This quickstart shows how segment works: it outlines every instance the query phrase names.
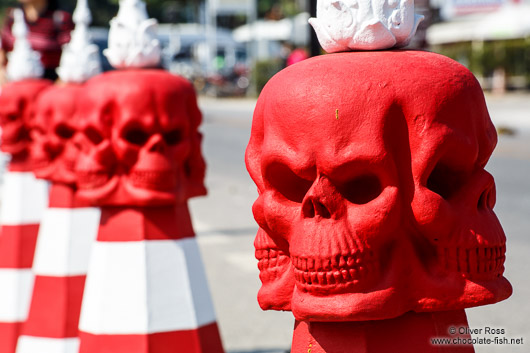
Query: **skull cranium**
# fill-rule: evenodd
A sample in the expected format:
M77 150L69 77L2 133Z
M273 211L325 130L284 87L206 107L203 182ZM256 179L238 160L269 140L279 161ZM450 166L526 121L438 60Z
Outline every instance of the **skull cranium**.
M2 91L0 95L0 124L2 128L2 140L1 147L2 151L12 154L14 156L28 154L31 141L30 131L29 131L33 113L33 103L36 97L46 88L53 83L47 80L22 80L8 83L2 87Z
M279 252L290 256L290 266L284 265L272 275L267 275L259 295L263 308L288 309L285 291L277 292L278 282L290 284L290 308L298 320L329 321L351 321L392 318L411 310L420 311L450 310L492 303L507 298L511 292L510 283L502 276L506 238L492 209L494 204L494 182L484 168L496 142L496 134L489 118L480 86L468 70L447 58L428 53L400 51L339 54L314 58L288 68L271 79L261 94L255 111L251 137L246 155L247 167L260 192L252 210L260 228L256 240L257 258L269 247L275 255ZM261 263L260 273L271 270Z
M84 116L82 124L81 152L76 165L76 171L78 178L79 196L101 205L162 205L185 201L190 197L206 194L203 182L205 167L200 150L201 135L197 130L201 120L193 87L184 79L159 70L129 70L122 72L113 72L94 78L87 83L87 96L81 108Z

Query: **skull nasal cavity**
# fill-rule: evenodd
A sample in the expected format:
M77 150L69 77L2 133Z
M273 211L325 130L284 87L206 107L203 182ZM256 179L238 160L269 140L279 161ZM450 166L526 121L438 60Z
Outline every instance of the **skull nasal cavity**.
M94 145L98 145L99 144L103 141L103 137L102 135L96 128L92 127L89 127L84 130L84 134L88 140L92 142Z
M318 196L308 196L304 201L302 208L302 212L304 217L308 218L312 218L318 215L323 218L331 218L331 212L320 199Z
M164 141L161 135L157 134L154 134L149 140L146 146L149 152L164 152L166 146Z

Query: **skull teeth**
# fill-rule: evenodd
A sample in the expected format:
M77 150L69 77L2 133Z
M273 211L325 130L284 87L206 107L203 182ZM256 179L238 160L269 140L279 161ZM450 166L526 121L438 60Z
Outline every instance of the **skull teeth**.
M137 170L131 172L130 177L129 177L132 183L135 187L162 191L171 189L175 186L176 182L176 177L174 171L151 171Z
M308 289L317 286L326 286L331 285L340 287L346 285L356 284L361 280L366 277L367 270L370 266L375 268L375 263L367 258L363 259L361 253L346 255L340 255L329 258L317 259L292 256L291 260L294 266L294 275L296 280L303 288Z
M438 247L438 259L440 264L447 270L453 272L461 272L466 278L487 277L496 277L502 275L504 268L505 254L506 248L504 245L493 247L463 248L448 248Z
M109 175L105 172L89 171L82 172L84 171L78 171L77 174L78 181L78 185L80 189L91 189L99 187L105 184L109 179Z
M256 259L258 259L258 270L263 271L274 270L281 266L285 265L289 262L289 258L283 251L274 249L264 249L260 250L256 250L255 255Z

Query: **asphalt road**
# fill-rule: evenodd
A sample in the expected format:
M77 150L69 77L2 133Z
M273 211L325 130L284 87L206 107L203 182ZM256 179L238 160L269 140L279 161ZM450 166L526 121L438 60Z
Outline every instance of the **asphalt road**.
M254 104L254 100L220 100L201 98L200 105L204 115L202 130L204 134L203 152L208 163L207 186L209 190L209 196L191 201L192 214L208 276L225 348L231 353L262 353L283 352L289 350L294 322L290 313L264 312L258 307L256 296L260 283L258 277L257 263L253 254L253 240L256 228L251 212L251 206L257 195L255 187L244 168L244 151L249 138L251 119ZM530 276L530 238L530 96L512 95L503 97L488 97L488 105L493 121L503 134L499 138L498 146L487 168L494 175L497 185L497 205L495 209L508 237L506 268L505 276L510 280L514 288L512 297L501 303L467 310L470 327L475 329L488 327L504 329L506 338L523 338L523 346L475 345L476 353L501 352L530 352Z

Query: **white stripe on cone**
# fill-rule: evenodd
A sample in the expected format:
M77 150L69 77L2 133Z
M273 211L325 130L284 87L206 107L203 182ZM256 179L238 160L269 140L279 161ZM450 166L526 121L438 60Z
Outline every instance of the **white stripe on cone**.
M80 326L81 331L93 334L143 334L194 329L216 321L214 309L211 301L204 270L197 243L195 238L187 238L180 240L156 240L121 242L96 242L93 248L88 273L81 313Z
M50 338L42 338L34 337L20 336L17 347L17 353L77 353L79 350L79 339L77 338L60 339Z
M31 296L34 278L31 269L0 269L0 322L12 322L10 323L20 322L26 320L29 310Z
M32 172L7 172L4 176L4 180L2 188L2 206L0 210L0 224L5 225L39 224L41 217L48 204L49 186L47 181L36 179Z
M33 267L34 273L37 275L63 277L81 275L86 275L88 266L90 251L96 237L99 225L100 213L98 208L50 208L45 211L40 227Z

